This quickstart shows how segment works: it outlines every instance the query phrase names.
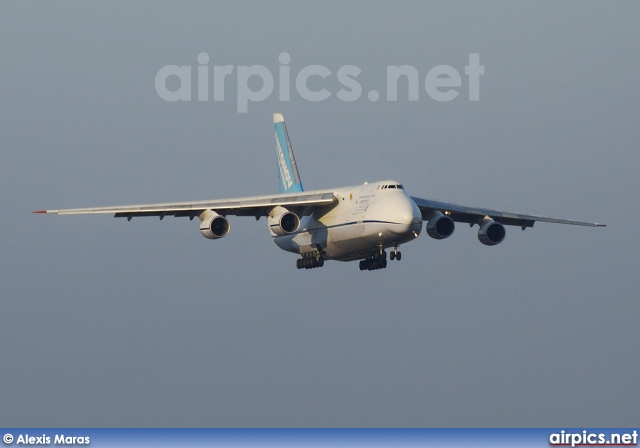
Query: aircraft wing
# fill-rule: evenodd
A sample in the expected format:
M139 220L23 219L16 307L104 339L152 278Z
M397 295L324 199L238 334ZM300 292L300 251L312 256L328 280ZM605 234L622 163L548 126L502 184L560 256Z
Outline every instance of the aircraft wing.
M422 214L423 220L428 220L433 213L437 211L452 218L456 222L463 222L472 225L480 222L487 216L504 225L520 226L523 230L527 227L532 227L536 221L595 227L603 227L607 225L598 223L578 221L533 215L522 214L475 207L469 207L451 203L412 197Z
M221 215L253 216L257 219L261 216L267 216L275 206L282 206L292 210L296 210L303 216L306 208L331 205L337 201L332 191L326 191L304 192L293 194L282 194L206 201L144 204L138 205L52 210L40 210L33 213L66 214L114 214L114 217L126 217L129 221L132 217L147 216L157 216L161 219L166 216L185 217L192 219L206 210L212 210Z

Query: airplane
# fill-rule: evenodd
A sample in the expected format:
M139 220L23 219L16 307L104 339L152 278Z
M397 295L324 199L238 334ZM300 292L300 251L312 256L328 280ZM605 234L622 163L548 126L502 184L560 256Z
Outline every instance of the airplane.
M410 196L401 184L393 179L353 186L311 191L304 191L283 115L275 112L274 118L279 185L279 194L204 201L146 204L138 205L34 211L40 214L110 214L125 218L156 216L161 220L166 216L199 218L199 231L205 238L213 240L226 237L230 230L229 215L252 216L257 220L265 216L271 238L280 249L300 255L296 262L297 269L321 268L326 260L349 261L359 260L359 270L374 271L388 267L386 249L390 249L389 259L399 261L402 257L399 246L414 240L420 235L424 220L427 235L437 240L446 239L454 233L456 223L467 223L472 227L478 225L478 239L484 245L493 246L503 242L506 235L505 226L532 227L536 221L604 228L604 224L514 213L437 201Z

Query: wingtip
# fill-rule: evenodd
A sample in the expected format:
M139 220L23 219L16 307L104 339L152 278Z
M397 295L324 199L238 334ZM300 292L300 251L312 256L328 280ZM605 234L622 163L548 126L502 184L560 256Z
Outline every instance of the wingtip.
M278 113L274 113L273 116L274 124L281 123L279 122L284 122L284 118L282 114Z
M38 211L34 211L31 213L36 214L46 214L47 212L47 210L36 210Z

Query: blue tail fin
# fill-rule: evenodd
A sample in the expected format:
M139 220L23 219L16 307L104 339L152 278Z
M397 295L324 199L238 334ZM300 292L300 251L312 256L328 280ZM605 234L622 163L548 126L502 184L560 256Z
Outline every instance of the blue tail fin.
M278 172L280 193L302 192L303 188L298 171L283 116L278 113L274 113L274 119L277 157L279 170Z

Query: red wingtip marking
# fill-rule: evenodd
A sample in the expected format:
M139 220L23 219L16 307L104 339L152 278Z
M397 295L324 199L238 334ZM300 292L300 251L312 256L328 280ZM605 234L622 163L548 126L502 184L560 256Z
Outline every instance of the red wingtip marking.
M37 214L45 214L48 212L45 210L40 210L36 211L32 212L32 213Z

